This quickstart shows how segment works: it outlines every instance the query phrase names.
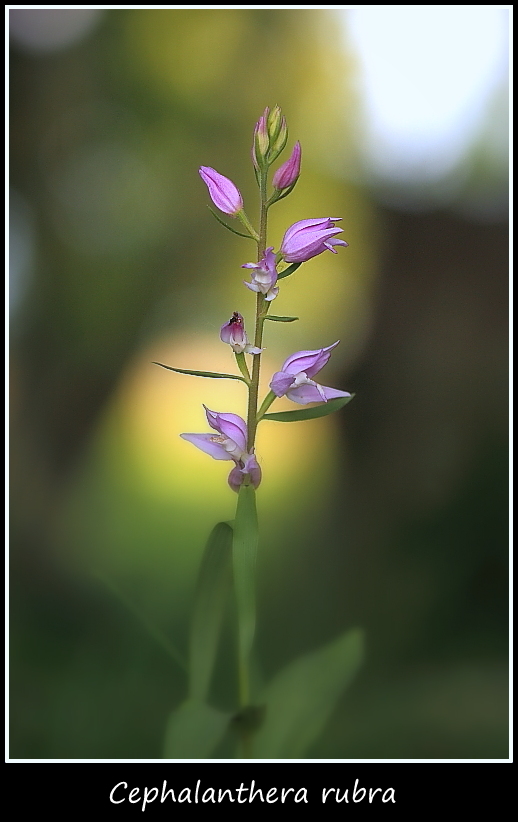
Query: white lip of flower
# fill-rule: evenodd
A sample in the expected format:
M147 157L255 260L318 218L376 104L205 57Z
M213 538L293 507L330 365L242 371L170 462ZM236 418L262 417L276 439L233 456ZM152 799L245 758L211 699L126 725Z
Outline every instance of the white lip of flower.
M319 384L307 377L306 372L302 371L295 375L295 380L290 387L290 390L294 389L300 386L305 384L315 386L324 401L326 401L325 392L324 394L323 388Z
M235 353L244 353L255 354L260 353L264 350L256 347L251 344L245 334L244 342L238 342L234 340L232 335L229 343Z
M245 452L241 450L237 444L232 440L221 435L215 435L210 438L210 441L221 444L224 449L236 460L240 460Z

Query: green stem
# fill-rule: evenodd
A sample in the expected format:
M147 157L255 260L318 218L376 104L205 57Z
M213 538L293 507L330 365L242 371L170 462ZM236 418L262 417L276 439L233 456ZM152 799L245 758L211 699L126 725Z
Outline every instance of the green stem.
M249 389L248 412L247 417L248 435L247 450L251 454L254 448L257 425L257 409L261 359L261 354L256 354L253 360L251 383ZM267 171L260 173L260 228L258 242L258 262L263 258L266 248L268 207L267 202ZM257 295L256 308L256 318L254 344L258 349L262 347L263 328L266 314L269 308L269 302L265 300L264 296L260 291Z
M257 548L257 518L255 510L255 492L253 487L244 485L240 489L234 529L233 553L234 559L234 582L237 600L238 620L238 659L239 703L242 710L250 705L250 656L255 625L254 561ZM248 430L247 449L248 453L253 454L257 424L257 412L261 357L261 353L253 356L252 373L248 383L249 394L248 399L247 426ZM265 254L267 233L267 169L259 173L260 201L260 226L257 238L257 261L261 261ZM263 329L265 318L270 305L261 292L257 293L254 346L260 349L262 345ZM239 734L243 759L251 757L251 740L249 730L244 727ZM239 360L236 355L241 372L245 375ZM243 223L243 213L238 215ZM244 513L249 507L248 518Z

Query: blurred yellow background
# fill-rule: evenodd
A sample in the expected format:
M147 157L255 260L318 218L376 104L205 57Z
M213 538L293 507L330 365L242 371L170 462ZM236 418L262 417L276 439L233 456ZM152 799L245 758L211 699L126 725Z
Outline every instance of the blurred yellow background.
M296 324L267 323L263 391L288 354L340 342L321 382L356 393L355 400L336 416L291 425L263 422L256 447L264 476L257 496L261 526L258 649L265 678L297 655L356 625L367 630L367 662L311 756L315 758L498 758L507 757L507 155L505 145L507 11L495 8L427 6L386 11L286 9L11 9L10 123L11 129L11 581L11 758L159 758L165 719L186 692L183 673L99 579L102 575L185 651L194 582L204 542L215 521L232 519L236 498L226 484L228 467L196 450L178 434L208 430L202 406L245 415L245 387L233 381L209 381L164 371L153 360L181 368L233 371L232 352L219 341L219 327L238 309L252 328L254 299L244 287L242 264L254 260L254 244L225 232L210 215L198 166L211 165L238 185L253 220L259 207L250 154L253 126L266 106L280 105L289 125L288 153L296 139L302 144L302 175L293 194L271 209L270 242L277 249L288 225L309 217L341 217L348 248L318 256L282 283L274 313L300 316ZM229 708L235 680L229 635L215 683L214 704ZM451 66L429 89L419 53L430 47L434 26L450 35L425 57L429 66ZM383 50L394 24L393 50Z

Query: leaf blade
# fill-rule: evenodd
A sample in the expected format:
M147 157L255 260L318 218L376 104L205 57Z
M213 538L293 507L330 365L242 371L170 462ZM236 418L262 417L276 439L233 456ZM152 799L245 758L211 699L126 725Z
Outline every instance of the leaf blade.
M215 372L209 372L186 369L175 368L158 362L153 361L153 363L165 369L173 371L178 373L196 376L221 379L232 379L241 381L246 384L246 380L241 376Z
M200 567L196 589L190 635L189 654L189 695L192 699L203 701L207 698L217 650L224 612L231 585L232 542L233 530L229 523L219 522L213 529L208 539Z
M352 400L355 395L354 393L349 397L343 397L334 399L320 405L308 408L292 411L280 412L264 414L262 419L266 419L283 422L293 422L319 418L330 414L339 410Z
M297 320L300 318L293 316L282 316L270 315L266 315L264 319L276 322L292 322Z
M277 279L279 280L289 276L293 273L299 268L302 263L298 262L300 263L293 263L281 272L279 273Z
M249 234L243 233L235 229L222 220L219 216L210 205L208 207L212 214L220 224L226 228L233 233L237 235L245 238L254 239L254 237Z
M184 702L170 714L166 726L164 753L164 759L199 759L208 758L225 735L230 719L230 715L217 710L206 704L195 700L189 699Z
M265 690L263 700L266 704L265 720L256 734L253 751L254 758L300 758L320 734L331 715L343 691L354 677L362 661L363 655L363 633L355 629L346 632L328 644L291 662L274 677Z

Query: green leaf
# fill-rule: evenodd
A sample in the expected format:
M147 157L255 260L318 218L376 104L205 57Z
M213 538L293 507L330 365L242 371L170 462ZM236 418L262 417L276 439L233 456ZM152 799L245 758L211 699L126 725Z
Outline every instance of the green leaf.
M258 542L258 527L256 506L255 489L251 486L242 485L239 492L234 528L233 545L233 561L234 583L237 607L240 659L248 664L255 631L255 570Z
M295 321L299 319L298 317L286 316L265 315L265 319L268 320L278 322L291 322Z
M297 262L299 263L294 263L290 265L290 266L279 273L277 279L279 280L284 278L290 275L296 271L300 266L303 263Z
M241 376L222 373L200 371L176 368L168 366L158 362L152 362L168 370L170 370L179 373L203 377L224 379L232 379L241 381L246 383L246 380Z
M331 715L341 695L352 679L360 666L363 655L363 633L357 629L346 632L337 639L316 651L304 655L288 665L277 674L267 687L261 699L266 705L266 717L257 733L253 745L253 758L300 758L320 734Z
M189 698L171 713L167 722L164 749L164 759L201 759L208 758L223 738L228 727L231 716L215 709L205 703Z
M94 574L129 612L138 620L148 633L156 642L176 663L185 673L187 670L187 665L182 654L175 646L163 631L148 618L146 614L139 608L135 604L113 581L98 570Z
M245 234L235 229L223 221L210 205L208 207L209 209L218 222L226 228L233 233L237 235L245 238L254 239L254 237L249 234Z
M222 621L231 583L232 537L233 531L229 524L220 521L213 529L209 537L201 563L195 596L194 609L191 625L189 657L189 693L191 698L201 701L206 700L214 665Z
M309 408L293 411L270 413L265 414L261 419L266 419L283 422L302 421L322 417L339 410L352 400L355 395L353 394L349 397L342 397L330 400L326 403Z

